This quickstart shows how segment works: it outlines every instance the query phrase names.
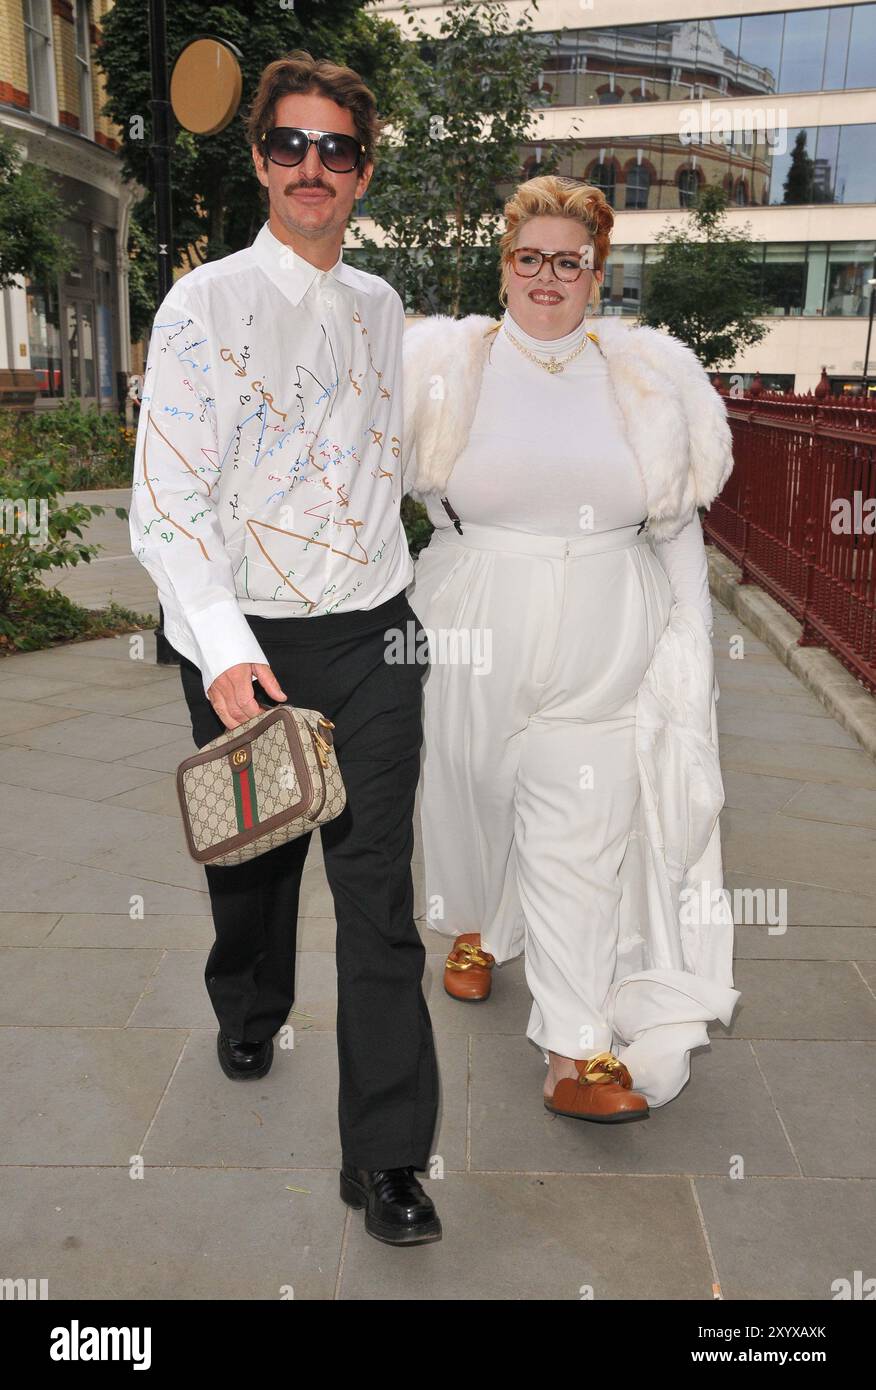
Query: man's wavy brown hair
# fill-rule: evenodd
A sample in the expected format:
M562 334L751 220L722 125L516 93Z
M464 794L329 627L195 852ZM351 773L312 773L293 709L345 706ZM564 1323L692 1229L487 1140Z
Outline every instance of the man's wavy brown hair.
M512 249L519 244L518 235L530 219L539 216L560 216L582 223L594 245L594 271L603 269L610 250L610 234L614 221L614 213L601 189L570 178L554 175L543 175L521 183L504 206L506 229L500 238L501 274L500 301L507 306L507 289ZM600 287L594 280L591 301L594 308L599 304Z
M277 101L285 95L315 91L329 98L350 111L358 139L365 148L364 162L374 162L376 147L383 125L378 116L376 100L372 92L354 70L325 59L315 59L307 50L295 49L269 64L262 72L257 89L245 120L245 133L250 144L259 147L260 137L273 126Z

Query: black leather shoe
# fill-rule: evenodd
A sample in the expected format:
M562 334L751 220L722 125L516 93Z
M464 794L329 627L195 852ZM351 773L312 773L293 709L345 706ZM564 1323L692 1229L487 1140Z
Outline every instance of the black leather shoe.
M386 1170L364 1170L344 1164L340 1174L340 1196L347 1205L355 1209L365 1208L365 1230L377 1239L393 1245L416 1245L441 1240L442 1228L433 1203L415 1177L411 1166Z
M273 1058L273 1040L248 1042L231 1038L220 1031L217 1037L217 1050L219 1062L224 1073L232 1079L253 1079L263 1077L270 1069Z

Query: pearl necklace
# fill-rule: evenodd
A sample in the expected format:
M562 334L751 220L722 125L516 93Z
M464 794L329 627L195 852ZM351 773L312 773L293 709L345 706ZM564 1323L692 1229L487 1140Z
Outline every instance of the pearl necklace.
M566 364L578 356L587 345L589 337L586 333L580 345L564 358L558 359L552 355L547 361L532 352L516 338L505 323L504 327L505 332L512 344L525 356L542 367L550 373L555 374L563 371Z

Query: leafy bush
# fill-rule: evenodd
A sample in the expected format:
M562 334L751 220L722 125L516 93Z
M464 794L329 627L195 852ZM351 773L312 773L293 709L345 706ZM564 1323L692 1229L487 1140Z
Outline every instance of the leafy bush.
M407 537L411 554L416 558L420 551L428 542L433 529L425 507L409 495L402 498L401 509L401 516Z
M61 490L80 490L124 486L132 483L135 431L128 428L116 413L99 413L93 406L83 411L79 400L64 400L59 407L50 411L26 413L0 409L0 459L5 472L15 477L36 459L49 459L59 479Z
M47 590L42 583L43 571L90 561L99 548L83 539L83 529L94 515L104 514L104 506L62 500L63 483L58 471L47 458L31 458L19 463L14 473L5 462L0 463L0 645L7 649L26 650L82 634L93 621L89 614L56 591ZM120 518L128 516L124 508L114 509Z
M90 610L79 606L58 590L35 586L16 595L6 622L0 617L0 655L18 651L33 651L59 643L103 637L126 631L154 628L157 620L146 614L139 614L113 602L104 610ZM14 638L7 635L6 626L14 628Z

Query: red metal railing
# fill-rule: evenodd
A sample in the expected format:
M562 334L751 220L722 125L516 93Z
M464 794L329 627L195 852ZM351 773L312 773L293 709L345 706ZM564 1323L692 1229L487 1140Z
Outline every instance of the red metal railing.
M876 474L876 404L866 400L821 400L808 396L764 395L725 397L734 441L734 469L720 496L712 504L704 519L704 534L741 567L740 583L755 582L803 624L800 645L826 646L870 690L876 692Z

